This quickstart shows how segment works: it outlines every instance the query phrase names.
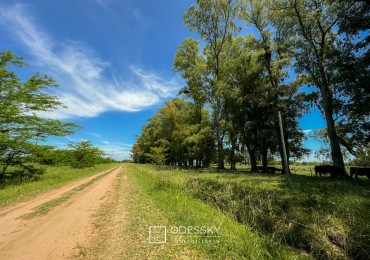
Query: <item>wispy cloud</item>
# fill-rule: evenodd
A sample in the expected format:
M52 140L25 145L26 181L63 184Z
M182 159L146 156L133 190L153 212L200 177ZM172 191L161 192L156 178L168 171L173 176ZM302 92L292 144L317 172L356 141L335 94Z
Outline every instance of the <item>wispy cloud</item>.
M314 130L310 129L306 129L308 130L303 130L301 131L305 134L308 134L312 132Z
M145 28L146 28L150 25L149 24L147 20L140 11L141 10L135 9L131 9L131 14L134 19L139 23L139 25Z
M82 138L72 138L68 136L64 137L69 141L73 143L76 143L88 141L88 139Z
M54 93L67 107L46 115L54 118L87 117L93 117L107 111L114 110L133 112L142 110L155 104L162 100L175 94L179 86L176 78L164 77L155 72L146 70L137 66L130 66L127 70L128 76L124 79L117 79L107 76L110 66L109 62L102 60L89 46L77 41L66 41L62 43L57 43L36 24L28 13L26 7L20 4L12 6L0 6L0 24L7 32L12 34L24 45L39 67L54 77L60 86ZM101 0L96 2L104 4Z
M108 141L101 141L100 144L95 145L104 152L107 156L112 157L117 160L130 159L131 149L132 149L132 145L128 144L118 143L112 143Z
M140 26L141 28L146 29L150 27L150 23L147 17L144 16L140 9L139 9L135 7L131 7L129 2L124 3L125 7L124 14L120 13L118 16L117 10L115 8L118 4L122 4L122 1L118 0L95 0L93 1L107 12L113 17L118 19L120 15L124 15L134 20L136 24Z

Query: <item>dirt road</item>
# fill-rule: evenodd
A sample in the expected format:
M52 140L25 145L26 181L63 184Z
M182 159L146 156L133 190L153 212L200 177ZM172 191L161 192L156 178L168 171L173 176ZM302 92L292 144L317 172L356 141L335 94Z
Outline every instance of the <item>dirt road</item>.
M94 215L106 200L109 194L113 192L114 182L117 176L122 170L122 166L116 168L105 176L97 180L88 186L76 191L72 196L46 214L28 219L24 219L24 217L34 212L37 208L53 200L54 201L71 191L88 183L98 176L106 174L106 171L72 183L65 186L42 195L32 200L20 203L11 207L0 210L0 259L63 259L70 258L78 252L80 248L87 244L92 236L93 228L92 223Z

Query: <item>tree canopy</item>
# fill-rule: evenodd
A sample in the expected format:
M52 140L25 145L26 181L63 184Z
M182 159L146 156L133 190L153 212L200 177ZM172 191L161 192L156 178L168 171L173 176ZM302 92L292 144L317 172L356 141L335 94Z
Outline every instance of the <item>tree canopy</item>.
M33 155L37 154L39 147L38 141L43 140L49 136L65 136L73 133L80 127L75 124L70 122L63 122L59 120L41 117L39 112L51 112L62 105L58 99L47 92L47 88L56 87L55 81L48 76L37 73L23 82L11 69L15 67L21 68L26 65L22 58L18 57L9 51L0 52L0 162L1 166L0 173L0 182L5 176L5 172L10 165L17 165L22 167L26 170L30 168L25 167L24 162Z
M223 170L225 158L230 161L231 168L235 170L235 160L247 149L253 172L257 170L257 158L261 160L263 167L267 167L269 157L276 156L282 158L283 152L278 125L278 110L283 116L284 140L289 158L300 158L310 151L302 146L305 136L297 121L314 106L318 106L327 124L323 132L333 165L344 168L343 152L347 151L356 157L363 157L370 143L369 54L369 32L370 18L368 1L355 0L351 1L279 0L264 1L250 0L197 0L184 15L184 25L199 35L200 41L191 38L185 39L175 55L174 68L186 81L187 85L178 93L184 97L169 101L144 127L134 146L133 155L136 162L149 162L147 156L153 147L167 147L165 159L166 163L191 164L194 160L199 167L205 158L201 151L206 147L211 155L205 159L217 162L218 168ZM166 110L177 111L166 124ZM184 117L193 113L195 117ZM309 86L310 91L302 90Z

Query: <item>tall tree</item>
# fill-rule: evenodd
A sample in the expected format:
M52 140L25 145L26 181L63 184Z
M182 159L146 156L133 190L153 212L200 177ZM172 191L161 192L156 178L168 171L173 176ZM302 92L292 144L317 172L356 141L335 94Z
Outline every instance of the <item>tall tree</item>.
M201 116L202 120L199 124L196 116L198 112L196 107L193 103L189 102L184 99L175 98L165 103L167 104L162 108L150 119L148 124L144 126L142 133L138 136L133 148L132 153L134 162L141 162L145 163L152 160L157 156L159 151L162 154L166 164L184 166L209 166L213 155L214 145L214 138L209 124L208 113L204 109ZM195 160L196 165L192 164Z
M257 172L257 153L261 147L261 136L265 132L264 127L271 113L269 109L271 106L265 97L268 92L266 81L263 75L263 66L258 62L259 54L252 47L252 41L253 37L249 35L246 37L240 37L234 38L227 52L222 55L226 55L230 58L223 68L226 74L228 88L223 88L222 95L225 102L223 112L229 126L226 128L231 145L231 148L236 141L235 136L237 132L241 144L246 147L249 154L252 171Z
M370 143L370 44L370 5L369 1L352 0L354 1L332 1L333 6L332 11L336 13L338 18L338 29L341 37L336 45L336 49L332 56L333 62L332 66L335 67L337 73L333 76L333 83L340 92L340 96L345 98L339 113L341 115L340 120L337 120L338 134L341 143L353 156L363 156L363 152Z
M184 16L184 22L187 27L199 34L201 38L207 45L205 49L205 55L207 58L207 67L209 72L208 83L210 90L209 101L213 111L213 122L216 134L217 142L217 159L218 169L224 169L224 156L223 145L224 133L221 124L222 118L223 100L220 94L221 89L224 87L221 69L223 61L221 58L221 54L227 43L238 30L238 29L234 22L237 8L233 0L197 0L197 4L191 6Z
M331 11L332 5L327 1L305 0L275 0L272 7L275 13L275 22L283 21L286 25L283 32L284 36L289 39L292 45L296 49L294 57L296 62L295 64L297 72L307 74L308 78L307 84L317 87L319 95L319 106L325 118L330 145L333 164L342 168L345 175L344 162L334 118L337 109L336 96L337 91L333 83L333 76L335 72L331 66L332 60L330 57L334 50L338 37L333 28L338 25L338 17L335 13Z
M207 92L208 87L207 84L207 76L206 61L204 57L200 54L199 42L191 38L189 38L184 40L182 44L178 49L175 57L174 66L174 71L181 72L181 76L185 79L187 83L187 87L184 88L179 92L192 99L194 103L196 110L196 123L199 124L202 120L202 110L207 100L208 93Z
M275 132L276 143L284 169L289 169L289 148L292 147L292 151L304 150L299 148L302 142L288 144L289 140L296 141L302 139L297 137L301 134L298 122L298 117L302 116L302 111L308 98L304 93L299 93L300 77L291 78L287 70L291 68L292 62L292 47L289 40L282 34L286 29L287 24L279 20L274 20L274 13L269 7L270 1L243 0L241 5L241 9L239 13L241 20L245 21L247 26L253 26L257 33L256 37L253 44L256 51L260 53L260 58L259 60L265 69L265 73L270 86L268 100L269 98L271 103L270 112L274 116L270 119L275 126L272 125L272 129L265 129L269 132ZM278 110L283 112L284 139L288 157L285 163L283 159L285 155L282 146L282 141L280 138L280 131L278 119ZM267 164L267 152L265 147L262 152L263 165ZM265 135L264 144L269 135Z
M57 99L46 92L47 88L56 86L55 81L46 75L42 75L38 73L32 76L24 82L12 71L8 68L12 66L21 67L25 65L23 59L14 55L12 52L7 51L5 52L0 52L0 161L2 168L0 172L0 179L2 178L9 165L23 165L23 162L27 156L36 152L38 140L43 139L51 135L62 136L70 134L76 131L79 127L72 123L65 123L58 120L43 118L38 115L39 112L50 112L62 105Z

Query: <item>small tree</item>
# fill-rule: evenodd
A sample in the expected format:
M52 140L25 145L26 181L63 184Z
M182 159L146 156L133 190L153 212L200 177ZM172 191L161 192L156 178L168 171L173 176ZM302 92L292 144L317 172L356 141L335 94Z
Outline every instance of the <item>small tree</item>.
M81 143L75 144L72 143L67 146L73 149L72 158L72 167L77 168L81 168L90 167L96 164L103 154L105 153L98 148L93 146L90 141L82 141Z

